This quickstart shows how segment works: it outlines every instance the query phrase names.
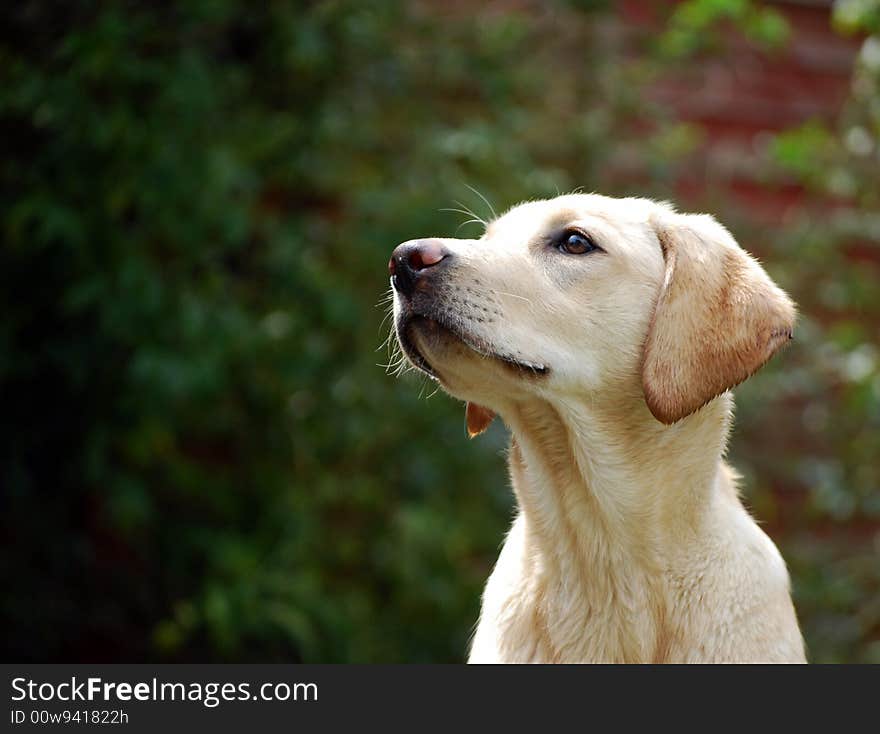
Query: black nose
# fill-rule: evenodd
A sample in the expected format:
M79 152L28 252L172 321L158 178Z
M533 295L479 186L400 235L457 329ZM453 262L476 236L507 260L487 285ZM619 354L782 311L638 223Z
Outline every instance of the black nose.
M438 239L424 239L422 240L411 240L400 245L393 251L389 264L389 272L391 276L393 287L401 294L405 296L411 296L419 279L430 269L435 267L442 261L449 257L449 252Z

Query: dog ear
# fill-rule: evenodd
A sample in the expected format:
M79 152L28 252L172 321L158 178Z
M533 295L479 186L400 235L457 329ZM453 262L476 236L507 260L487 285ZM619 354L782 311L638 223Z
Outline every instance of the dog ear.
M478 435L482 434L490 425L496 414L492 411L475 403L466 402L466 429L469 438L473 438Z
M646 402L653 415L663 423L671 424L689 415L723 392L743 381L760 368L780 347L791 339L796 307L786 294L774 284L758 262L742 249L724 227L709 215L684 215L663 211L653 223L665 257L666 272L650 326L643 353L642 382Z

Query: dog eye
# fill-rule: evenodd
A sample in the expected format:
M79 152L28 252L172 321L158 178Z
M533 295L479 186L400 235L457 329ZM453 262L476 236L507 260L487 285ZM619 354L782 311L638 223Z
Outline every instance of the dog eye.
M557 248L565 254L578 255L588 254L599 249L592 241L589 237L579 232L565 232L557 244Z

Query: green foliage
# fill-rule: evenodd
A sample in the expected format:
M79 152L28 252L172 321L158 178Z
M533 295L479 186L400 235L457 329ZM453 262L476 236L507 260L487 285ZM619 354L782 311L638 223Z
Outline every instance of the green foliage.
M772 147L773 154L781 166L818 193L853 201L859 206L848 214L847 232L841 233L850 239L859 238L871 243L879 241L876 214L880 207L880 189L877 172L880 161L880 45L880 35L869 35L863 42L854 72L851 97L835 129L816 120L777 136ZM844 18L843 24L847 29L880 32L866 9L870 6L880 13L880 3L863 3L862 14L858 15L845 3L836 8L834 19Z
M750 0L690 0L676 5L665 31L660 38L660 48L663 53L674 58L680 58L716 47L722 42L724 30L733 27L745 34L748 38L768 48L779 48L789 37L789 28L785 19L778 11L758 5Z
M814 120L798 127L777 135L772 142L772 153L778 163L784 168L800 178L810 178L824 180L825 167L835 157L836 140L827 127Z
M4 531L16 555L5 554L7 645L16 659L461 660L478 600L510 513L498 428L480 445L465 442L461 407L443 398L419 399L431 387L385 375L381 297L387 286L386 260L394 244L421 233L455 231L459 216L437 211L459 197L481 206L464 184L479 181L497 202L551 193L592 179L621 108L637 101L612 92L618 72L605 67L591 43L590 16L561 5L537 23L519 14L437 18L403 2L112 4L83 4L62 14L54 3L30 2L5 11L2 62L2 322L0 357L8 430L0 450L5 494ZM545 93L545 71L563 55L554 97Z
M614 194L624 190L609 173L634 160L649 174L639 192L664 198L700 132L649 109L656 131L629 124L647 110L643 87L654 71L622 61L599 21L603 2L564 2L504 13L442 11L399 0L247 4L238 2L58 4L36 0L6 7L0 27L0 309L0 367L7 429L0 446L4 536L9 547L2 557L7 656L13 659L402 661L459 660L512 507L501 455L506 438L497 426L478 442L465 441L461 407L412 377L397 381L382 369L387 258L394 244L417 235L455 232L461 218L439 210L459 200L488 216L471 183L498 206L583 186ZM807 638L821 659L875 659L878 578L865 552L847 554L844 543L814 543L808 528L820 525L839 535L877 519L878 389L876 340L877 282L845 258L840 243L857 232L876 234L876 190L835 132L823 131L821 166L812 154L816 131L779 140L776 147L790 173L827 185L823 170L854 171L861 214L796 228L770 252L769 266L803 306L802 347L740 391L740 428L733 458L754 481L750 498L762 517L778 520L774 482L809 494L808 514L778 537L791 560ZM780 35L749 3L701 3L672 20L694 34L719 16L741 21L767 40ZM782 463L768 461L766 448L803 423L815 427L809 448L786 445ZM876 137L876 129L862 106L857 124Z
M880 33L880 0L837 0L834 4L833 20L837 28L844 32L851 33L866 33L875 34Z
M789 557L795 580L796 595L808 640L814 640L814 660L880 662L880 566L877 542L880 519L880 258L880 150L880 63L877 56L880 39L871 35L864 41L854 74L852 96L834 128L814 123L778 137L773 148L784 169L818 197L814 211L791 222L776 251L789 263L790 286L802 304L802 342L795 351L788 374L798 387L796 407L801 413L798 433L802 438L799 459L766 475L771 481L784 482L783 473L793 473L809 494L798 532L792 534ZM827 212L829 200L838 204Z

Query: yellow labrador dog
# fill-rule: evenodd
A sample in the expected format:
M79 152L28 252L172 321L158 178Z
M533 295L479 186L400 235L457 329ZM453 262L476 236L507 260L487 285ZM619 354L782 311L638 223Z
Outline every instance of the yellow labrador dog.
M497 413L512 431L509 466L519 510L488 583L470 653L470 662L805 662L804 645L792 603L786 566L775 546L745 510L737 494L736 476L723 460L734 405L728 389L749 377L791 338L796 311L792 302L712 216L676 213L669 205L638 198L614 199L596 195L571 195L519 205L489 224L481 239L418 239L397 246L390 261L396 335L408 359L466 405L466 424L470 436L482 432Z

